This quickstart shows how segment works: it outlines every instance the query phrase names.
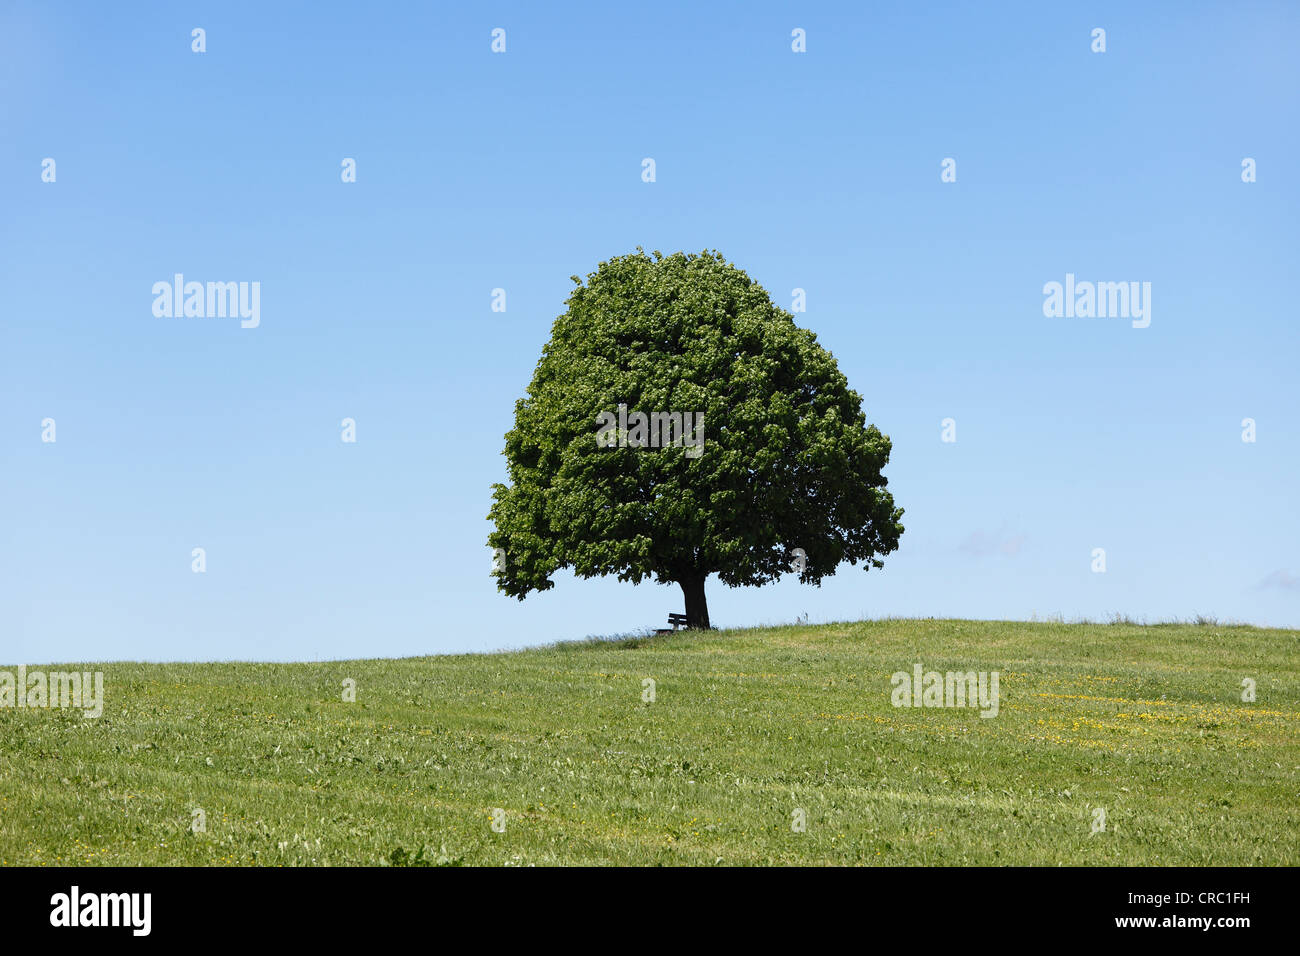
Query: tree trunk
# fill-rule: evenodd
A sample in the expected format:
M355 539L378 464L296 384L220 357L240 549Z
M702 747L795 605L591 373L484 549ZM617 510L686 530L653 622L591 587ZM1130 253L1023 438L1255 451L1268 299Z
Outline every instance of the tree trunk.
M688 621L687 626L692 629L709 629L710 625L705 592L705 574L695 577L684 579L679 582L683 592L685 601L685 613Z

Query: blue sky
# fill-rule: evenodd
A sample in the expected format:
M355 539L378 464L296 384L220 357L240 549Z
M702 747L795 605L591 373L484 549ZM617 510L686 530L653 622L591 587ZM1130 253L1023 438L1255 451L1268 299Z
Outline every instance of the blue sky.
M520 603L495 592L486 542L490 483L504 479L503 435L575 275L633 249L719 249L789 309L794 287L808 294L797 322L816 331L895 448L887 473L908 530L882 573L847 567L817 590L788 579L758 590L708 585L712 621L723 626L890 615L992 618L1216 615L1265 625L1300 627L1296 301L1300 76L1300 8L1292 4L824 4L483 5L137 4L8 3L0 8L0 271L0 660L320 659L494 649L657 626L683 603L679 589L558 576L555 589ZM1082 280L1151 282L1151 323L1043 316L1043 285L1069 273ZM180 272L193 281L260 281L262 322L153 316L151 286ZM1256 159L1258 182L1242 183L1242 158ZM357 442L341 442L341 419L356 419ZM340 182L343 158L356 159L357 182ZM957 160L957 182L939 181L944 158ZM192 548L206 549L207 572L191 572ZM206 29L206 53L191 52L192 28ZM807 53L791 52L793 28L806 30ZM492 289L506 289L507 312L491 311ZM495 27L506 29L506 53L490 52ZM655 158L656 182L641 181L642 158ZM957 421L957 442L939 440L947 417ZM1106 29L1106 52L1091 52L1095 27ZM1257 441L1241 441L1245 417L1256 419ZM1106 549L1106 573L1091 571L1096 547ZM42 442L43 419L56 420L56 442ZM42 182L44 158L56 160L56 181Z

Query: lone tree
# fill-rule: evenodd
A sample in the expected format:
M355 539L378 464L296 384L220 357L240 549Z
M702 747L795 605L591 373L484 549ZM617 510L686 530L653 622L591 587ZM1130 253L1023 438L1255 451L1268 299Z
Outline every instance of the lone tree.
M489 543L498 557L494 570L499 590L518 598L553 587L552 574L565 567L584 578L614 574L622 581L678 582L683 591L689 628L709 628L704 581L713 572L729 587L765 584L794 569L804 583L818 584L842 562L882 568L880 557L897 549L903 526L881 471L889 459L891 441L865 419L859 394L850 389L833 356L770 299L766 291L718 253L651 255L637 253L609 260L577 285L550 336L505 442L510 485L494 484Z

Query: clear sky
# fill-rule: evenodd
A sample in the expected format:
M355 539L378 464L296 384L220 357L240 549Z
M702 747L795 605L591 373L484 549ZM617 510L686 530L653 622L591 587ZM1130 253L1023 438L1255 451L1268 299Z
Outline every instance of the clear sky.
M1293 3L759 4L8 3L0 6L0 662L138 659L319 659L493 649L657 627L683 604L680 589L558 576L555 589L520 603L495 592L486 542L491 483L504 479L503 436L572 282L606 258L634 250L720 250L790 309L793 288L807 290L797 321L818 334L895 448L887 473L907 530L882 573L847 566L818 590L788 579L758 590L709 585L711 619L719 626L886 616L1161 618L1204 615L1300 627L1297 224L1300 220L1300 6ZM1043 287L1071 273L1080 281L1150 282L1150 326L1135 329L1127 318L1046 318ZM187 280L260 282L260 326L229 318L155 317L152 286L181 272ZM341 441L342 419L356 420L356 443ZM1257 182L1242 182L1242 159L1255 159ZM506 289L506 312L492 312L492 289ZM206 53L192 52L193 28L206 30ZM940 181L944 158L956 160L956 182ZM356 160L356 183L342 183L343 159ZM206 572L192 572L193 548L206 549ZM793 29L806 30L806 53L791 50ZM1094 27L1106 30L1106 52L1092 52ZM941 441L943 419L956 421L956 442ZM1256 442L1243 442L1243 418L1256 420ZM496 27L506 30L505 53L490 49Z

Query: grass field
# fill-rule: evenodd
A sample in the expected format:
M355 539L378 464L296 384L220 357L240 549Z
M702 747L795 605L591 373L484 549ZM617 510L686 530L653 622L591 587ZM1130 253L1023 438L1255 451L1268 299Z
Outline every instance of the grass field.
M0 862L11 865L128 864L705 864L1300 864L1300 632L1241 627L898 620L577 643L512 653L326 663L63 665L104 672L106 707L98 720L73 711L0 708ZM977 710L892 707L890 675L918 663L927 669L1000 671L1000 714L983 719ZM1244 676L1257 681L1257 702L1241 701ZM356 702L342 700L347 678L356 680ZM206 832L191 832L196 808L205 814ZM642 701L645 677L654 679L655 701ZM804 833L791 829L796 808L807 816ZM1094 833L1095 808L1105 810L1106 830ZM493 809L503 809L504 832L493 831Z

